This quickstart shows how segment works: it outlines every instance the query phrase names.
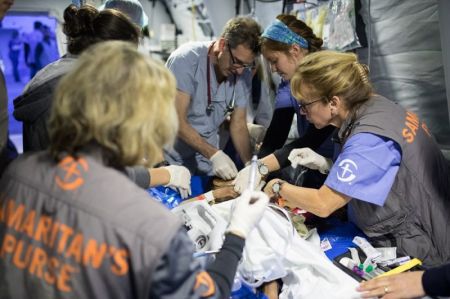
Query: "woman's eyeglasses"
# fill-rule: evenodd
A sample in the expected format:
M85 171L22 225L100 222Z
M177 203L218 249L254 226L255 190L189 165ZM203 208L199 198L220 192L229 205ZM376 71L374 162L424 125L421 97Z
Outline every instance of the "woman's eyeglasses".
M301 100L297 102L299 103L301 112L306 113L308 112L308 106L309 106L317 102L321 101L324 97L320 97L320 98L307 103L305 103L302 101Z
M251 69L255 67L256 66L255 62L251 63L252 64L247 64L240 61L236 58L234 56L232 53L231 48L229 44L229 42L227 46L231 58L233 67L238 68L242 68Z

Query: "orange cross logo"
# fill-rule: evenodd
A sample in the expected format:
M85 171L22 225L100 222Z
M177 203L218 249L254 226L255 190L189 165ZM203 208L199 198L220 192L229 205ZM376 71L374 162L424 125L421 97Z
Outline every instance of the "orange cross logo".
M194 290L202 292L200 293L201 297L209 297L215 294L215 285L212 279L208 273L204 271L202 271L198 273L196 277L196 281L194 286Z
M55 177L56 184L63 190L74 190L81 186L84 182L83 173L88 171L88 165L85 159L81 158L75 160L72 156L68 156L59 162L58 167L60 169L64 172L63 177L57 174Z

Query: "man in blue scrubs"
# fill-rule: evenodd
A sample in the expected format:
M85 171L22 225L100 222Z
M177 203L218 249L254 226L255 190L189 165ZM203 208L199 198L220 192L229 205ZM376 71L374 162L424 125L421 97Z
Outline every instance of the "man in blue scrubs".
M185 44L172 53L166 64L175 76L177 80L177 90L176 103L179 121L179 128L178 137L172 149L167 150L165 158L172 164L180 164L186 167L195 175L214 175L227 180L234 178L237 173L237 169L232 159L219 149L218 129L226 119L230 117L230 134L235 147L241 159L244 163L250 160L251 152L248 132L246 122L246 109L251 90L247 80L242 75L253 67L255 57L259 52L259 38L261 31L260 27L252 18L238 17L228 21L219 39L212 42L194 42Z

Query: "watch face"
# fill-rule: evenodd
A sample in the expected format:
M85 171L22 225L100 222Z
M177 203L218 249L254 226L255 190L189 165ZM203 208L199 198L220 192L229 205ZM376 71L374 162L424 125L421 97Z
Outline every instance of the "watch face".
M272 186L272 191L277 194L279 193L280 189L280 184L279 182L275 182Z
M269 170L268 172L268 167L264 164L260 164L259 166L259 170L260 174L264 176L268 174Z

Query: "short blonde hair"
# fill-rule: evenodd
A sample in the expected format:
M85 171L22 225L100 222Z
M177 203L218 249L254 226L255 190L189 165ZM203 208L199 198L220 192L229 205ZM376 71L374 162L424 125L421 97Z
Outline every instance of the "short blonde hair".
M366 65L359 63L356 55L352 53L343 53L332 51L320 51L306 55L296 70L291 80L291 91L294 97L298 99L304 99L305 95L302 92L302 85L308 85L314 94L309 96L315 98L322 98L326 100L334 96L341 96L344 100L346 107L350 110L357 109L358 106L369 99L373 90L368 78L369 70Z
M93 46L87 50L80 56L74 69L63 78L57 88L49 122L49 130L51 142L50 151L57 160L65 153L76 156L79 151L89 144L96 144L100 146L109 164L115 166L125 166L141 164L152 166L160 155L163 146L172 144L177 132L178 124L174 101L176 92L175 78L162 64L137 51L133 44L120 41L106 41Z

